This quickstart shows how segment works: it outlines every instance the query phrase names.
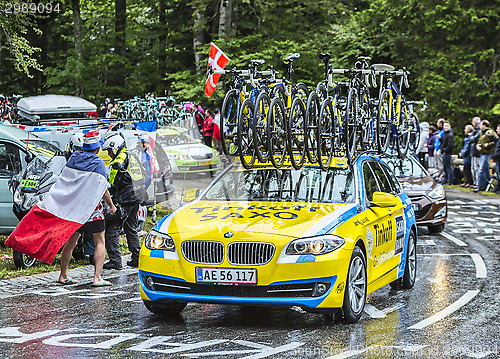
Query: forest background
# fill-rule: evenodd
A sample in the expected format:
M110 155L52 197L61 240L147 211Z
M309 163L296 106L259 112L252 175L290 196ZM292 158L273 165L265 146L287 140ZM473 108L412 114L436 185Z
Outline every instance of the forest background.
M178 101L193 101L210 108L220 107L225 91L223 84L210 99L203 95L210 41L214 41L230 58L229 68L246 66L251 59L262 59L283 73L282 60L290 51L302 54L296 62L294 80L304 82L312 89L324 77L324 66L318 58L319 52L331 52L334 67L352 67L358 55L372 57L372 63L387 63L399 68L406 67L410 72L410 88L405 90L406 98L414 100L427 99L429 108L418 116L433 125L440 116L449 119L458 135L476 114L496 125L500 122L500 2L496 0L347 0L340 1L313 0L61 0L59 10L43 16L15 15L4 12L11 1L0 0L0 50L0 93L32 95L53 93L79 95L99 105L106 97L126 99L152 92L159 96L166 94L176 96Z

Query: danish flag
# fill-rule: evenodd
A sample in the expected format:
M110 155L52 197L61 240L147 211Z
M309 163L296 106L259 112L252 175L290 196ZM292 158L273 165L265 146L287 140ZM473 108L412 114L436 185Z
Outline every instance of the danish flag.
M208 68L211 66L213 70L217 71L223 70L227 64L230 60L212 41L211 45L208 63ZM205 94L210 98L216 88L216 86L221 75L216 73L212 74L208 73L208 76L206 81L205 90Z

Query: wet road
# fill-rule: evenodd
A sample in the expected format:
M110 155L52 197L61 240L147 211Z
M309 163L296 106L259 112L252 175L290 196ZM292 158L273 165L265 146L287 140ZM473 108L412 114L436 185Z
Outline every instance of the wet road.
M420 228L418 248L418 276L413 290L392 290L388 285L369 296L364 314L358 323L351 325L331 321L321 315L307 313L296 307L245 307L191 303L178 317L169 319L158 317L148 312L139 297L137 270L109 271L104 274L113 275L111 288L90 288L88 284L63 287L52 285L2 299L0 314L0 357L19 358L245 358L434 358L499 358L500 250L500 199L468 193L454 191L449 193L449 221L443 234L432 235L424 228ZM184 184L192 189L211 179L207 176L201 180L194 177Z

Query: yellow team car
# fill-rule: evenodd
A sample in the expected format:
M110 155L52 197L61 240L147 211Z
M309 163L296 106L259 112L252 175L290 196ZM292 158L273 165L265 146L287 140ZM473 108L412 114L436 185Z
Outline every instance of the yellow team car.
M141 250L139 264L140 291L146 307L154 313L179 313L190 302L254 305L275 305L298 306L311 312L328 313L341 308L345 322L355 322L360 318L365 304L366 295L388 284L411 288L415 283L417 261L416 252L417 229L412 204L389 167L379 158L364 155L359 157L353 166L326 170L313 166L307 166L299 170L288 168L277 169L267 166L246 170L236 164L227 168L193 201L160 220L149 233Z

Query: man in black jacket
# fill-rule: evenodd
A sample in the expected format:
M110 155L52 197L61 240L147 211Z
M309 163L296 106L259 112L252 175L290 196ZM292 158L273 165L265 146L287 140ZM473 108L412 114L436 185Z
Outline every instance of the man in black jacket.
M472 120L472 124L474 129L470 137L471 153L471 169L474 183L473 188L477 188L479 180L479 172L481 160L480 157L480 153L478 149L477 151L476 145L481 135L481 131L480 126L481 121L480 117L475 116Z
M444 131L442 140L441 141L441 150L442 156L445 175L444 178L444 184L449 184L449 185L453 184L454 176L453 168L452 163L452 159L451 157L453 152L454 146L454 138L450 122L445 120L443 127Z
M496 131L499 136L497 139L495 147L493 154L493 159L496 165L497 184L496 185L495 191L496 193L500 193L500 124L496 127Z

